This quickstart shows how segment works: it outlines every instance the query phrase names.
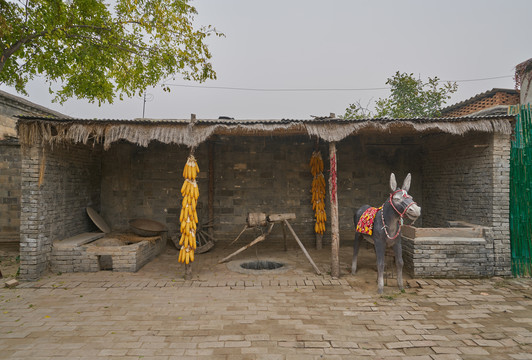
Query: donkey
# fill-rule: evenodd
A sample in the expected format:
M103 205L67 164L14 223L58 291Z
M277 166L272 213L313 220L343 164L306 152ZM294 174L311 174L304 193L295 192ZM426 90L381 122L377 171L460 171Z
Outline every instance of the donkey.
M390 177L390 183L391 193L388 200L378 209L373 208L375 215L373 225L373 230L371 235L362 233L357 230L355 234L354 247L354 251L351 271L354 276L357 268L357 257L362 237L374 244L377 259L378 277L378 293L382 294L384 285L383 276L385 265L385 252L387 246L393 246L395 254L395 259L397 270L397 281L399 289L403 291L403 286L402 271L403 265L401 239L400 234L404 216L414 221L421 215L421 208L414 202L412 197L408 193L411 182L411 173L407 175L401 188L397 188L397 183L393 172ZM355 228L366 211L372 207L365 205L358 209L354 218Z

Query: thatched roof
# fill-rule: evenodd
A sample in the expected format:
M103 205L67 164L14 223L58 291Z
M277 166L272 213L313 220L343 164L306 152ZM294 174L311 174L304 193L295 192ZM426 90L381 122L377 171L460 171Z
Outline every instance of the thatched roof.
M147 146L153 139L163 143L172 143L194 147L205 141L213 134L248 135L306 135L318 137L328 142L339 141L351 135L359 133L401 131L411 133L439 132L460 135L473 131L492 133L496 132L508 134L512 132L511 121L513 117L505 115L493 115L491 116L472 116L447 118L377 119L347 120L327 117L304 120L285 119L279 120L249 120L215 119L182 120L166 119L153 120L147 119L122 120L110 119L66 119L25 116L19 117L17 126L21 144L28 146L42 144L75 143L103 143L105 149L109 148L113 142L124 140L142 146Z

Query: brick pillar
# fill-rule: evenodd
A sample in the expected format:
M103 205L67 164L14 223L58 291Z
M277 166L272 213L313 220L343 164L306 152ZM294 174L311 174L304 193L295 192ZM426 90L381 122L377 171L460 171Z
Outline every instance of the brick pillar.
M42 156L42 148L38 147L24 148L23 146L21 153L21 194L20 235L20 278L23 280L30 280L35 281L44 273L47 267L47 259L50 257L51 245L46 246L47 238L46 236L44 206L41 196L41 190L38 184L40 167Z
M510 196L510 150L511 148L510 135L495 133L492 138L492 162L493 160L492 175L493 182L492 186L493 192L492 215L493 246L494 258L494 275L499 276L511 276L511 259L510 236L510 212L509 208Z

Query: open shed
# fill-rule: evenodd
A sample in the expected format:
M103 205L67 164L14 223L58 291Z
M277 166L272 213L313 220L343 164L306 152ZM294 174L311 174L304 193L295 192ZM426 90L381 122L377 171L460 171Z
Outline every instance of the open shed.
M431 239L427 245L415 239L415 231L410 245L404 246L406 265L415 275L465 277L511 274L509 223L509 191L511 115L440 118L346 120L328 117L305 120L249 120L215 119L158 120L66 119L26 116L18 119L18 131L22 148L22 180L20 262L20 278L35 281L50 267L53 242L92 230L93 226L84 210L89 206L98 211L114 230L126 229L131 218L151 218L167 225L170 237L178 233L181 202L182 169L192 148L201 169L199 181L202 216L214 218L214 236L221 242L231 242L242 228L249 212L281 213L288 212L297 214L292 226L306 246L313 246L315 242L310 190L312 179L308 164L313 150L319 149L325 160L325 172L335 161L338 216L331 219L330 195L327 200L327 213L333 224L337 221L337 232L328 220L324 242L331 244L333 277L338 265L333 263L340 244L351 244L354 234L353 214L363 204L380 205L387 199L390 172L395 172L399 182L410 172L413 178L410 193L422 208L422 216L414 225L418 228L447 228L452 220L472 224L482 236L482 241L470 242L466 239L449 243L448 238ZM271 243L281 242L282 232L273 232Z

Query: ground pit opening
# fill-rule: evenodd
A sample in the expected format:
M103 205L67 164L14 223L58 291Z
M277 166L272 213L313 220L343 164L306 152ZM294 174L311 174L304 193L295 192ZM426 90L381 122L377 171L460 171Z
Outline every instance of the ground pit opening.
M226 264L227 268L232 271L239 273L251 275L272 275L281 274L293 269L293 265L291 262L283 260L268 258L264 258L260 259L256 258L246 258L248 259L243 259L231 261Z
M258 261L253 261L241 263L240 265L243 269L252 270L272 270L280 268L284 266L284 264L282 263L273 261L257 260Z

